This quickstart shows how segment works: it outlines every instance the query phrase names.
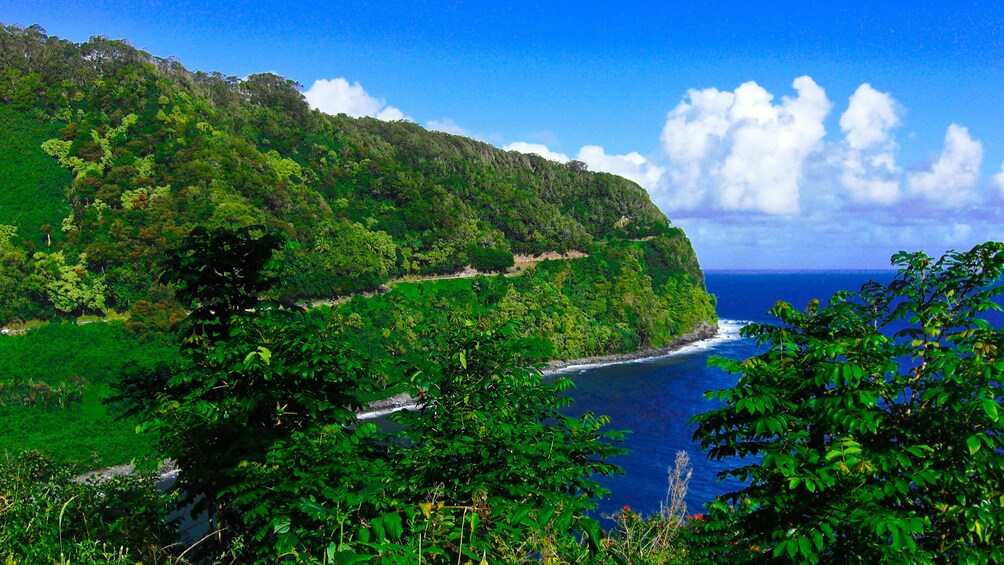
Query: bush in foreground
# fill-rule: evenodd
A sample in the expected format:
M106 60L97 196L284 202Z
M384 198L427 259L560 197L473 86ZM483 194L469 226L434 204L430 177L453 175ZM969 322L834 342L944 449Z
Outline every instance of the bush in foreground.
M697 417L697 436L713 458L748 457L741 466L725 473L747 482L747 486L715 503L704 543L717 560L762 561L779 558L801 562L902 562L983 563L1004 561L1004 426L1001 403L1004 398L1004 330L987 320L987 313L1001 308L993 299L1001 294L1000 278L1004 269L1004 244L991 242L935 260L922 253L900 253L892 258L900 273L890 284L866 283L860 291L839 293L825 306L813 303L803 312L781 302L770 311L781 323L747 325L743 334L765 347L767 351L744 361L718 359L718 366L741 376L735 387L711 394L726 405Z

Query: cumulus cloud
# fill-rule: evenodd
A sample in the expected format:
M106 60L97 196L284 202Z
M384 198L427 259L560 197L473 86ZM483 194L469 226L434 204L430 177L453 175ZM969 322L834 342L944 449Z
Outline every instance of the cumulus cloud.
M840 183L846 188L849 200L856 203L887 205L897 202L900 197L900 184L894 163L890 155L866 156L853 151L846 154L842 163L840 175Z
M1001 165L1001 171L993 176L993 180L996 187L998 191L999 196L1004 197L1004 162Z
M832 107L823 90L809 76L801 76L793 82L797 97L783 97L779 104L774 103L774 96L753 81L744 83L733 92L724 92L714 88L688 91L688 97L669 113L662 134L663 147L670 160L667 182L662 183L660 198L670 208L692 209L702 207L733 211L746 211L770 214L793 214L799 212L800 182L804 160L820 148L825 131L823 121Z
M860 86L850 98L847 110L842 114L839 124L845 135L840 177L841 184L846 188L849 199L854 202L888 205L897 201L900 196L899 171L895 164L894 152L897 146L892 138L892 130L900 125L899 106L889 93L879 92L866 83Z
M807 76L793 81L794 94L776 97L755 82L746 82L731 92L716 89L690 90L668 114L662 128L661 152L609 154L599 145L585 145L575 154L552 151L548 144L517 142L504 147L564 162L571 158L585 162L590 170L610 172L633 180L650 191L653 201L686 230L706 266L760 268L821 266L820 257L827 257L826 265L885 267L891 254L900 249L925 249L934 254L998 237L1004 215L1004 164L992 179L979 178L985 148L962 125L948 126L942 148L923 169L898 166L900 148L896 138L906 111L891 94L862 83L841 108L838 130L827 137L824 122L833 107L822 88ZM981 194L980 186L996 194Z
M501 148L508 151L517 151L522 153L535 154L550 160L561 163L565 163L570 160L568 156L562 153L551 151L546 145L530 143L519 141L508 144Z
M839 123L849 147L859 150L887 144L890 140L890 132L901 123L897 110L898 105L890 94L877 91L868 83L860 85L849 100L848 108L842 115Z
M346 79L340 77L332 79L317 79L310 88L304 92L304 96L311 107L332 115L343 113L353 117L368 116L387 121L408 119L402 111L395 107L387 105L385 100L374 97L368 94L358 81L350 84Z
M665 168L652 163L638 152L631 152L624 155L606 154L605 148L594 145L588 145L581 148L575 158L586 164L589 170L611 173L629 179L650 190L658 185L665 172ZM503 149L538 155L556 162L565 163L571 159L565 154L553 151L545 145L519 141L504 146Z
M653 164L637 152L632 152L625 155L607 155L602 147L590 145L582 147L577 155L577 159L587 164L590 170L606 172L618 175L633 181L647 189L652 189L657 186L665 171L663 167Z
M928 170L909 175L908 182L911 194L945 207L956 207L970 203L975 199L974 188L979 178L979 172L984 150L981 142L970 137L968 129L953 123L947 129L943 148L937 159Z
M458 125L452 118L445 117L440 120L430 120L426 123L426 127L431 130L457 135L472 137L474 136L464 128Z

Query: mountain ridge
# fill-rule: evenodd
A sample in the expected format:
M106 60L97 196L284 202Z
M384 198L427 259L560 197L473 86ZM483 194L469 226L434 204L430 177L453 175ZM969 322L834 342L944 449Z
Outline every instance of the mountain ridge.
M123 42L98 36L78 45L46 34L42 28L7 25L0 28L0 64L6 70L0 83L0 145L25 152L50 192L46 200L35 186L19 181L25 165L9 162L0 168L0 188L10 196L0 204L0 253L7 268L0 278L0 322L126 310L172 303L171 292L156 283L164 258L193 228L232 229L256 226L282 234L291 244L279 252L284 296L298 300L344 296L375 289L392 278L453 273L468 267L498 273L513 265L513 254L582 252L597 257L584 272L605 272L596 282L631 271L633 295L652 295L661 300L697 293L699 303L683 318L712 320L698 259L683 231L674 227L637 184L611 174L587 171L581 162L557 163L536 155L507 151L470 138L427 130L412 122L331 116L310 108L295 82L270 73L240 78L185 69L179 62L150 55ZM603 286L611 301L631 303L626 290ZM633 327L632 315L604 312ZM640 338L638 346L660 345ZM24 214L38 207L46 214ZM52 186L64 192L56 199Z

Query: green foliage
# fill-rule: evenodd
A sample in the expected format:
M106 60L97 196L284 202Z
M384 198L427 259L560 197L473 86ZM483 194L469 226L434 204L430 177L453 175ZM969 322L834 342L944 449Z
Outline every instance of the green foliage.
M512 264L511 253L581 250L612 237L649 237L672 232L665 217L637 184L615 176L551 162L538 156L507 152L467 138L425 130L412 123L330 116L309 109L295 82L267 73L240 78L189 71L176 62L155 57L121 42L99 37L78 45L45 35L42 29L7 26L0 29L0 56L7 71L0 78L0 147L19 158L0 166L0 222L20 227L23 240L70 259L86 255L88 271L103 275L103 305L121 311L156 294L155 268L192 228L225 229L262 225L294 244L282 256L291 267L281 294L291 298L325 298L375 289L397 275L454 273L469 264L483 271L503 271ZM50 315L54 304L61 311L96 308L76 300L67 302L66 288L36 284L33 251L22 245L26 253L21 268L5 272L0 288L9 312L0 312L7 319Z
M384 232L372 232L359 223L343 220L319 225L310 253L286 253L290 260L284 265L283 278L285 292L297 297L330 297L374 289L387 279L396 259L396 246L392 238Z
M622 435L601 431L610 420L588 414L580 418L563 417L559 410L571 401L558 395L572 386L571 380L560 378L552 384L544 384L539 370L525 366L526 344L519 339L516 326L504 326L496 330L478 330L470 325L456 334L443 336L445 355L431 355L423 359L412 381L420 392L421 407L416 413L400 412L397 419L403 426L408 448L401 463L410 471L406 477L415 493L435 493L448 504L461 504L482 499L490 508L509 507L495 519L504 518L520 508L533 509L547 508L567 514L564 527L568 534L583 530L584 513L595 507L595 499L607 493L592 476L619 473L620 469L604 460L622 451L615 447ZM489 519L481 524L488 538L515 535L515 531L493 533L497 526ZM521 527L505 520L509 529Z
M50 323L33 329L22 335L3 336L0 340L0 378L9 375L16 375L24 379L48 382L54 385L63 383L73 376L80 376L90 383L107 384L116 380L123 365L132 362L151 364L172 358L176 355L170 346L144 345L130 338L120 322L79 325L64 323Z
M4 325L12 321L51 316L53 309L46 299L45 281L42 277L28 261L27 244L17 238L18 227L0 224L0 288L0 324Z
M358 421L354 411L366 401L402 390L388 386L385 362L340 338L347 329L336 319L310 315L255 299L268 285L264 270L277 239L250 235L195 232L169 263L180 270L164 278L181 282L178 293L195 306L180 363L129 374L118 386L126 413L143 417L142 429L157 435L161 452L180 466L179 487L196 512L206 510L222 529L216 544L203 545L209 556L232 552L243 562L269 562L284 557L443 563L482 558L524 560L533 554L598 548L599 527L586 513L605 492L593 476L620 471L604 459L618 452L619 434L604 431L605 417L567 418L558 412L569 400L560 394L571 382L544 383L539 371L525 364L526 346L512 326L493 331L464 324L442 337L442 348L417 355L407 363L416 369L406 388L424 401L417 414L400 416L401 432L388 432ZM240 260L249 267L230 284L217 279L218 272L195 267L214 264L225 270Z
M752 457L726 474L748 481L747 486L716 504L709 526L711 555L733 561L789 560L793 561L990 563L1004 561L1004 457L1004 424L1001 418L1004 331L986 320L987 311L1001 309L992 299L1001 295L1000 279L1004 268L1004 243L984 243L967 252L951 252L936 261L922 253L900 253L892 258L901 271L891 284L866 283L860 291L838 294L826 305L811 304L804 312L780 302L771 312L781 324L754 324L743 331L766 348L765 352L745 361L717 360L720 367L741 376L736 386L712 394L726 405L697 417L697 436L713 457Z
M144 300L138 300L133 303L128 315L128 319L124 323L124 328L143 342L168 340L172 334L171 329L185 319L186 313L174 303L163 300L159 300L152 302Z
M99 275L87 269L86 255L81 255L75 264L68 264L62 251L48 254L44 253L36 254L36 268L43 281L50 300L57 311L66 314L79 314L87 312L102 313L105 307L106 289L103 275Z
M490 248L478 246L470 246L468 250L468 257L471 267L481 272L504 272L514 265L514 257L512 253L506 249Z
M74 461L105 465L121 464L150 451L151 441L134 433L135 421L117 421L102 403L108 392L108 385L116 380L127 364L150 365L176 357L176 353L167 346L137 341L124 331L121 323L94 323L81 326L69 324L50 324L33 329L22 335L3 336L0 341L0 449L15 453L25 450L38 450L57 462Z
M39 150L42 143L56 135L59 126L46 120L17 111L6 105L0 105L0 155L4 156L0 161L0 224L8 224L18 227L23 237L39 248L47 248L50 234L57 242L61 235L58 229L52 230L51 226L59 225L70 209L65 197L65 190L71 179L71 175ZM46 231L43 226L50 226Z
M395 285L390 293L365 300L352 300L335 310L354 330L347 338L367 347L378 344L398 355L410 350L435 349L439 347L421 327L448 327L457 320L470 319L491 326L499 326L510 320L523 321L522 336L537 341L534 360L569 359L617 353L664 346L683 335L706 327L715 320L713 301L703 287L682 276L669 280L656 292L647 273L642 250L632 242L613 242L595 247L589 257L558 261L544 261L529 273L516 277L478 277L468 281L449 280Z
M262 293L274 286L274 275L265 271L270 265L273 250L279 246L282 238L273 234L261 233L261 228L242 228L238 230L219 230L209 231L197 226L165 264L165 269L160 278L160 283L175 286L175 295L182 305L193 309L187 320L190 324L182 336L187 339L202 338L211 340L226 335L231 318L258 307Z
M171 507L170 499L154 489L154 477L147 475L114 477L98 482L75 479L78 467L56 464L35 452L27 452L13 458L8 452L0 456L0 557L7 563L71 563L96 564L145 562L149 563L168 562L171 556L166 549L174 540L172 529L163 519Z

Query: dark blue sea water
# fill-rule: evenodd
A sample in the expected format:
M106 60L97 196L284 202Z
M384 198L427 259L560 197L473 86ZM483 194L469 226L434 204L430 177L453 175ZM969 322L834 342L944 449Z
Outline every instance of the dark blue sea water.
M705 391L732 386L737 378L707 365L710 355L744 359L756 353L755 345L739 337L738 330L748 321L771 321L766 312L780 299L802 308L814 297L824 302L837 290L856 290L868 279L888 283L895 274L891 271L872 272L707 272L707 289L718 298L717 311L722 323L719 336L713 340L692 346L665 358L581 369L567 373L577 385L570 395L576 400L571 411L580 414L587 411L612 417L611 428L631 431L623 445L631 452L614 460L625 469L625 475L602 481L612 492L610 498L601 503L600 514L611 514L626 505L645 514L655 513L666 496L667 468L673 463L677 451L684 450L690 454L693 470L687 502L690 513L700 512L704 503L739 486L738 482L724 483L717 480L716 473L737 463L709 461L692 438L694 430L689 418L716 405L704 398Z

